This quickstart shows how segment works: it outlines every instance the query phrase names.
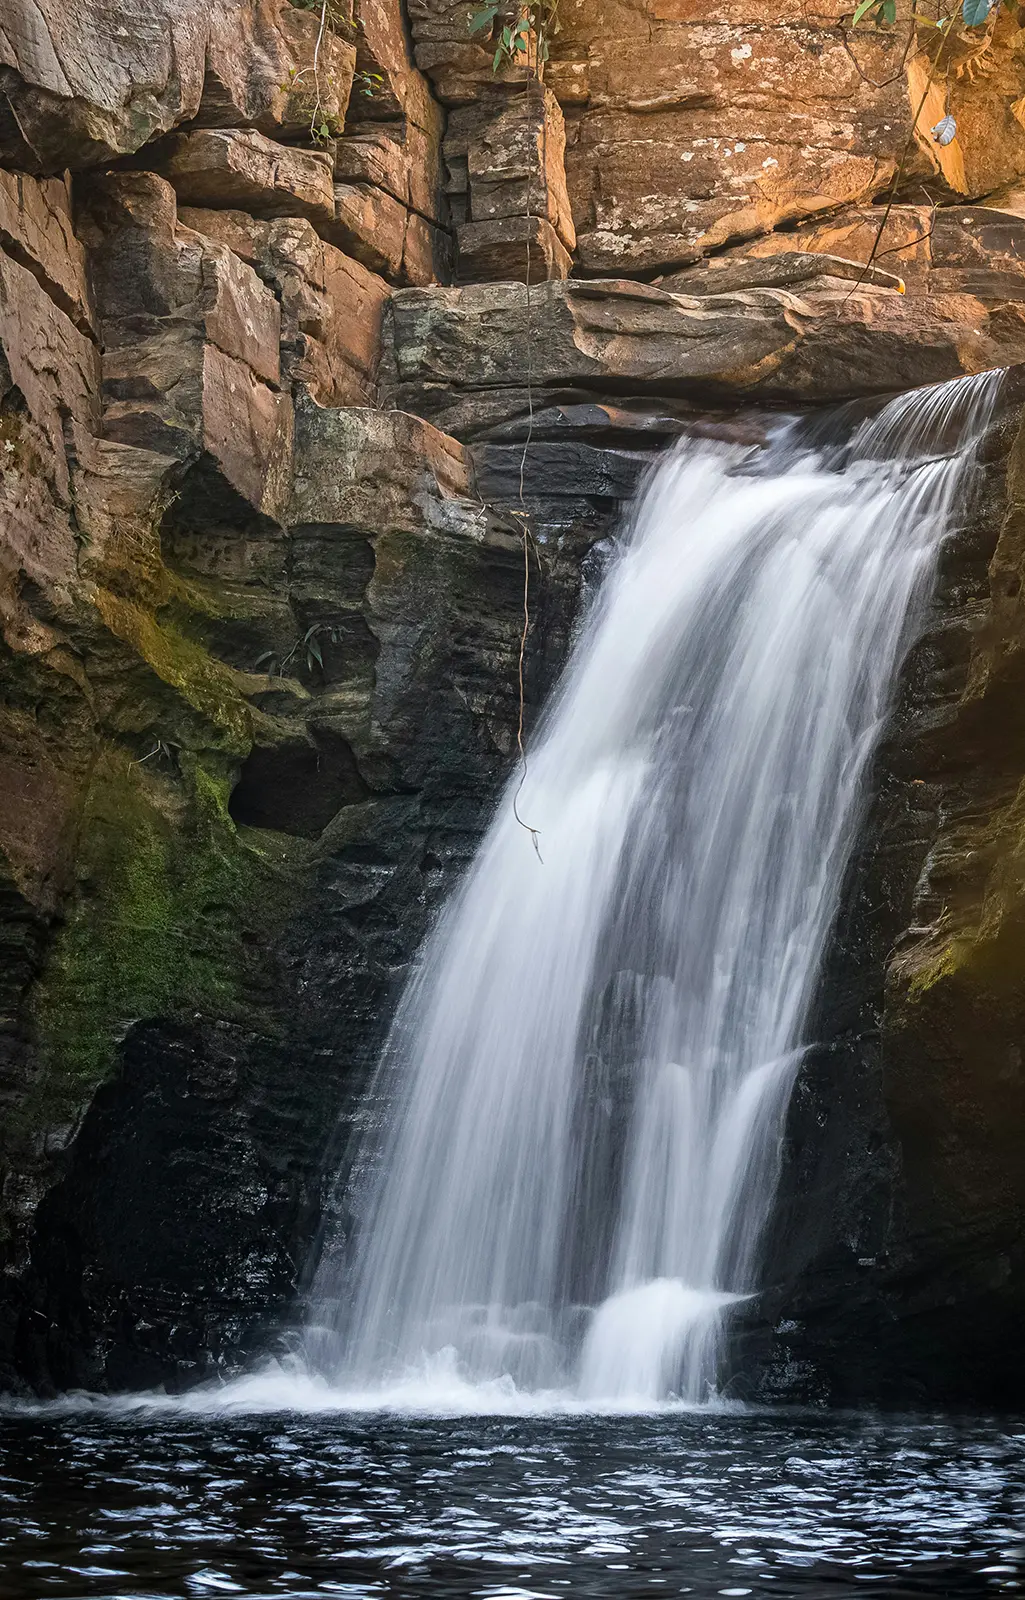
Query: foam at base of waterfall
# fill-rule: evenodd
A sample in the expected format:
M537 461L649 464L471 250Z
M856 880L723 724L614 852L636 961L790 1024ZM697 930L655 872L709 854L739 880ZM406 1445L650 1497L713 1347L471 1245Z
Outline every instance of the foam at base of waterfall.
M680 1399L645 1399L637 1395L585 1397L571 1389L531 1390L518 1387L510 1375L484 1381L471 1380L461 1373L456 1350L449 1348L424 1359L392 1380L365 1386L335 1382L297 1363L269 1361L257 1370L227 1381L209 1382L177 1395L154 1391L107 1395L75 1390L50 1401L0 1401L0 1415L60 1416L98 1413L124 1417L149 1412L190 1416L227 1415L384 1415L418 1417L468 1417L623 1416L705 1412L712 1415L742 1413L750 1407L711 1395L702 1405Z
M716 1338L723 1310L744 1296L689 1287L677 1279L659 1278L613 1294L595 1312L583 1347L578 1388L581 1398L646 1406L675 1391L680 1374L708 1372L705 1346ZM693 1405L709 1398L708 1394L685 1393L679 1398Z

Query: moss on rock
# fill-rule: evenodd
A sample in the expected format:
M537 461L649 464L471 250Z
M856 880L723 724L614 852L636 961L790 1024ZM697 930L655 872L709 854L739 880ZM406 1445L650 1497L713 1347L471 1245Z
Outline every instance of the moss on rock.
M43 1071L24 1113L35 1125L67 1123L112 1069L119 1040L139 1019L210 1014L222 1019L251 1020L259 1007L259 985L253 973L262 949L289 910L296 863L278 863L240 838L228 813L229 776L208 761L182 753L177 774L149 770L109 744L96 762L85 799L76 887L33 1002Z
M171 622L159 620L153 612L106 589L95 590L94 602L107 628L119 639L133 647L161 681L174 690L195 711L219 730L224 748L241 755L247 752L251 741L252 715L235 681L234 673L193 640L189 639Z

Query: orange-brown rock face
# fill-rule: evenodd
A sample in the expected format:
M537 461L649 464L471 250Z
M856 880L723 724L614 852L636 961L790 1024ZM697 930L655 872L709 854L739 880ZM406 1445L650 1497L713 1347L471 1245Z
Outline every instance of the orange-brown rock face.
M319 28L317 15L277 0L241 5L229 0L138 0L130 9L113 0L9 0L0 19L0 66L5 90L5 112L0 137L0 160L36 173L78 168L133 152L153 138L188 120L215 127L251 127L292 138L303 129L310 68ZM344 113L353 69L352 46L332 33L322 46L323 111L328 119Z
M583 0L571 9L556 48L560 57L577 58L576 86L586 79L587 101L575 86L567 160L582 267L589 271L647 272L815 215L876 198L900 175L905 193L920 181L971 197L993 190L1025 164L1025 134L1016 115L1023 61L1017 26L1007 16L976 63L967 45L951 74L951 103L961 130L954 143L942 150L927 134L945 108L944 70L934 71L905 13L893 31L860 30L849 35L837 25L843 10L784 8L783 14L753 5L664 0L629 8ZM941 84L922 100L931 73Z

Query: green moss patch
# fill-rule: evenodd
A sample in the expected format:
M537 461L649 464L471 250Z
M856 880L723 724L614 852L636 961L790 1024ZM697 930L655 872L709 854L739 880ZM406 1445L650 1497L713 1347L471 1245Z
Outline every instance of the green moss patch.
M247 753L251 739L251 714L235 682L233 672L215 659L199 644L183 635L172 623L159 621L152 612L105 589L97 590L93 599L105 624L115 636L132 646L162 681L176 691L189 706L221 731L226 748L237 754Z
M92 1090L111 1072L118 1042L137 1020L159 1017L184 1018L200 1013L259 1025L262 954L289 912L296 884L295 863L275 863L240 840L227 811L229 779L185 754L179 780L148 771L112 747L105 749L93 773L85 803L76 888L33 1003L44 1072L26 1115L37 1125L73 1116Z

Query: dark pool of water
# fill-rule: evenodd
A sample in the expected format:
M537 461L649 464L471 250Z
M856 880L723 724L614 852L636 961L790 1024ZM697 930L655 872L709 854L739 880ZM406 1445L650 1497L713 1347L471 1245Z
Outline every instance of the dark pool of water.
M399 1418L377 1414L197 1414L173 1410L91 1411L0 1415L0 1595L6 1597L303 1596L657 1597L661 1595L783 1597L805 1600L854 1595L975 1597L1025 1587L1025 1424L752 1414L705 1415Z

